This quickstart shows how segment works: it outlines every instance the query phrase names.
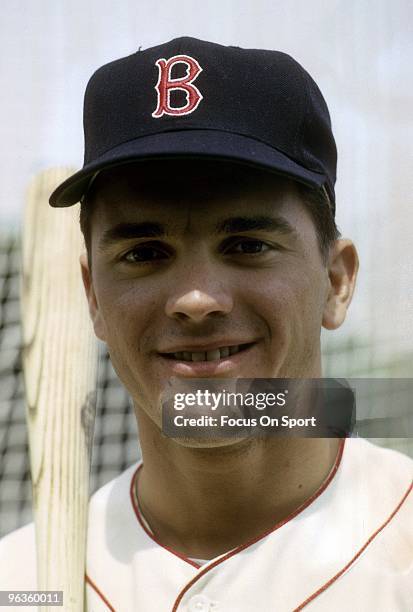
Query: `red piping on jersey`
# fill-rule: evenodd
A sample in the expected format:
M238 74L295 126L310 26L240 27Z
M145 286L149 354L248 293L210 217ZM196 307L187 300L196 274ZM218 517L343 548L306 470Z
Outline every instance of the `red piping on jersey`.
M335 475L341 462L345 441L345 439L341 439L339 448L334 465L326 479L318 489L302 504L293 512L280 522L257 537L236 548L218 559L200 571L185 587L181 592L175 602L172 612L176 611L184 595L195 582L209 571L229 558L259 541L283 526L303 511L314 501L318 498L331 482ZM141 518L133 493L137 475L143 464L141 464L133 474L130 491L132 504L136 515L139 522L147 534L158 544L170 552L199 569L199 566L186 557L174 551L157 540L151 532L146 529Z
M369 538L366 542L346 565L334 576L310 596L301 604L292 611L294 612L299 612L319 595L323 592L345 573L381 531L385 528L398 512L407 498L413 487L413 480L397 506L387 519Z
M86 573L85 577L86 581L92 588L102 600L107 607L111 612L116 612L115 608L113 607L90 578Z
M142 519L135 497L134 492L135 484L139 470L143 467L143 462L136 470L132 478L131 482L130 491L130 495L133 508L136 516L141 526L150 538L157 544L179 558L188 563L197 569L199 569L201 566L184 555L179 553L175 551L171 548L163 544L157 539L155 535L148 530Z

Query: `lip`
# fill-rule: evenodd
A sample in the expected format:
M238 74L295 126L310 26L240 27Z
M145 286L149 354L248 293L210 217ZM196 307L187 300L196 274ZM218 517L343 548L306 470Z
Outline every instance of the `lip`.
M230 344L216 343L212 345L198 345L197 350L212 350L220 347L227 346L232 346L240 344L249 344L249 347L233 355L214 361L196 362L182 361L169 358L161 354L158 355L169 376L175 376L191 378L216 377L235 377L239 371L240 367L245 364L246 359L250 364L250 353L256 346L258 342L244 342L240 343L232 343ZM176 352L187 350L190 352L190 348L179 348ZM192 351L195 351L192 344ZM204 346L210 347L205 349Z
M219 348L237 346L247 344L252 344L257 341L251 340L227 340L223 339L212 343L205 344L194 344L178 345L166 348L157 352L162 356L166 354L170 354L180 352L205 352L215 350Z

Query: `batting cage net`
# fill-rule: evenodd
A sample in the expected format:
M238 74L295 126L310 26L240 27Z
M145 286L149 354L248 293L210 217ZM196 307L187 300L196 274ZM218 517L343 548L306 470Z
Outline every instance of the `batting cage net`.
M20 259L20 238L16 236L0 237L0 537L32 520L31 501L31 488L27 434L25 419L25 402L21 352L22 335L21 331L19 289ZM140 457L135 418L128 395L117 379L104 346L99 346L100 355L98 373L97 409L92 460L91 485L92 492L120 473ZM384 376L387 372L389 376L411 376L412 355L406 355L394 366L374 358L374 347L349 340L339 345L325 342L323 349L324 376L358 376ZM374 441L413 455L412 440L401 438L387 438Z
M21 331L19 287L20 263L20 238L13 236L0 239L0 537L14 529L32 520L31 501L31 487L27 431L25 417L25 400L21 353L22 335ZM91 491L96 490L140 458L135 418L126 392L117 379L104 346L100 342L99 356L97 406L91 474Z

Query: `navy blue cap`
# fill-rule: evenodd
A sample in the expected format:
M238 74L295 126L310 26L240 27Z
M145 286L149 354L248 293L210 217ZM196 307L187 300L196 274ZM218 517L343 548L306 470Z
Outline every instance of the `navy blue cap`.
M64 181L51 195L50 204L56 207L69 206L81 200L97 172L117 165L142 160L179 158L228 160L272 171L316 188L325 187L334 210L337 153L327 106L318 86L300 64L287 54L270 50L248 49L222 45L185 37L138 52L105 65L96 71L87 85L84 104L85 155L83 168Z

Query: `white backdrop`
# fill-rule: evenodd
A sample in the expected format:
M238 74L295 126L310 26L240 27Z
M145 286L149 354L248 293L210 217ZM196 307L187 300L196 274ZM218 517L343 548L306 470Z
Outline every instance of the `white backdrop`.
M413 335L413 257L412 253L413 201L412 191L413 91L412 66L413 54L413 3L409 0L292 0L281 2L270 0L210 0L206 2L146 0L2 0L0 11L1 142L0 231L18 227L27 183L34 174L47 167L66 164L81 166L83 153L82 110L84 88L91 73L103 63L177 36L189 35L225 44L278 49L291 54L312 74L325 95L331 112L339 153L337 193L339 228L357 243L361 259L360 281L349 319L334 338L343 339L351 335L369 344L376 356L411 354Z

